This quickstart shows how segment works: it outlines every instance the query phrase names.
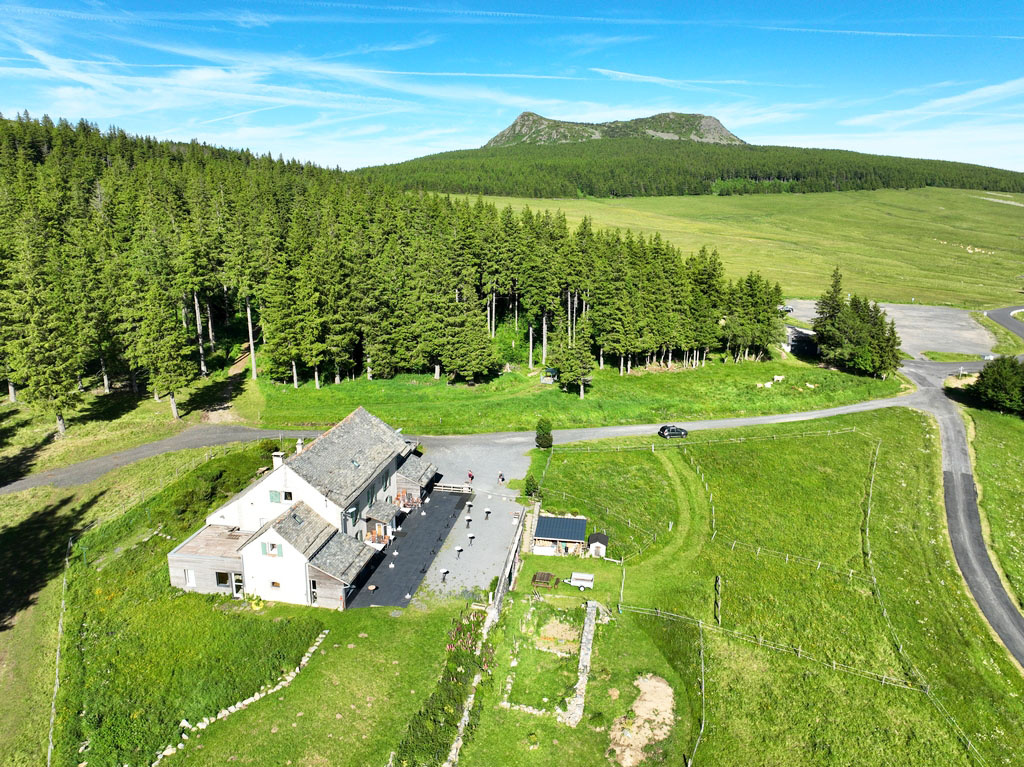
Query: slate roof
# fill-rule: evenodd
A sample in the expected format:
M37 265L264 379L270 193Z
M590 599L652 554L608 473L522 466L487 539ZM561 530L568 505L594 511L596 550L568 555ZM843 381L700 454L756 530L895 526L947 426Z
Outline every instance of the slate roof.
M286 460L286 465L337 505L346 507L366 483L378 475L384 465L398 454L407 455L413 448L399 433L360 406L339 423L323 434L300 453Z
M540 516L537 523L534 538L549 540L577 542L583 542L585 538L586 518L553 517L549 516Z
M437 467L420 456L414 454L409 456L399 468L397 472L399 475L417 483L421 488L426 486L434 477L438 472Z
M279 516L272 519L245 540L238 548L240 550L272 528L303 555L308 558L329 539L337 529L325 520L302 501L295 503Z
M598 532L594 532L587 539L588 546L595 543L601 543L607 547L609 540L607 534Z
M303 502L296 503L273 522L273 529L304 556L308 558L318 550L338 529L330 524Z
M373 556L377 553L375 549L363 542L343 533L339 532L329 539L323 547L309 560L309 564L347 584L352 584Z
M398 507L391 503L375 499L365 513L366 518L387 524L392 523L395 518L401 511Z

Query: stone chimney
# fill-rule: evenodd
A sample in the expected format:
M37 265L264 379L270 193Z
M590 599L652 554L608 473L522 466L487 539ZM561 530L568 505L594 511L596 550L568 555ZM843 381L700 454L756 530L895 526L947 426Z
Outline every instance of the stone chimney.
M280 468L283 464L284 460L284 453L280 451L272 453L273 465L274 469Z
M296 449L295 451L296 455L300 454L304 448L304 438L298 437L296 444Z

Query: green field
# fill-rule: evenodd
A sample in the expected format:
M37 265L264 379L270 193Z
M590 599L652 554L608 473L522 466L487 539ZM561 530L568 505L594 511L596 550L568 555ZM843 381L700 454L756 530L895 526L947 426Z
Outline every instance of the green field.
M45 759L50 700L53 689L57 625L61 595L61 571L68 537L94 523L118 517L212 455L224 454L230 447L185 451L152 458L110 472L94 482L74 488L39 487L13 494L0 495L0 570L5 573L5 585L0 602L5 630L0 630L0 688L6 693L0 700L0 765L40 765Z
M1008 584L1008 589L1018 605L1024 608L1024 471L1021 466L1024 453L1024 420L1014 415L1007 415L988 410L970 408L967 413L974 427L972 446L974 451L976 480L979 488L979 503L988 527L988 538L990 549Z
M641 555L626 562L623 602L704 620L706 728L697 757L698 763L760 765L973 764L961 738L924 692L899 685L928 683L930 694L954 717L989 765L1024 748L1024 709L1006 703L1024 694L1024 682L1004 650L995 643L965 591L945 533L937 428L929 418L911 411L891 409L819 421L722 432L683 445L650 451L650 439L614 440L612 445L647 449L603 452L555 450L544 479L546 509L580 510L580 503L561 500L562 490L592 500L587 512L592 528L608 528L614 542L619 523L607 508L658 534ZM614 622L597 628L596 652L626 659L619 666L623 676L672 666L676 693L679 737L660 750L663 763L684 765L699 724L696 683L699 635L693 624L614 611L623 574L613 562L586 562L598 581L592 597L612 606ZM575 732L548 719L500 707L493 695L483 703L479 732L463 751L463 765L556 764L558 750L597 763L609 742L607 732L582 724ZM598 674L586 693L602 717L622 715L637 695L619 676L614 685L621 695L610 703L609 685ZM514 599L526 598L530 574L541 568L562 576L582 565L528 555ZM759 639L749 643L715 630L714 581L722 576L721 626ZM628 660L639 630L659 652L646 654L646 666ZM831 668L832 661L898 681L895 686ZM866 515L873 454L879 448L869 523ZM542 598L560 606L581 596L557 591ZM852 428L857 432L786 437L800 432ZM786 653L757 646L761 640L795 648ZM548 456L538 454L532 470L540 477ZM532 731L539 740L536 751L525 746ZM740 442L720 440L738 437L771 437ZM512 634L498 647L507 649L519 636ZM714 532L708 493L715 506ZM487 733L513 732L507 739ZM697 465L708 481L705 492Z
M621 377L615 368L595 371L593 384L584 400L553 385L540 384L538 377L512 371L479 386L453 385L426 375L399 375L392 379L368 381L363 379L328 385L317 391L311 382L296 388L262 379L248 384L236 403L236 411L250 424L266 428L324 427L332 425L360 405L390 424L415 434L450 434L533 429L539 417L548 416L555 428L592 426L775 413L819 409L898 394L902 385L896 378L884 380L855 376L802 363L794 359L761 363L726 364L709 357L707 367L673 372L641 372ZM758 389L755 383L771 381L774 375L786 375L786 381L769 389Z
M782 285L789 298L816 298L822 293L835 266L842 268L846 288L877 301L947 305L968 308L993 308L1021 303L1024 290L1024 242L1019 235L1023 213L1020 207L992 202L983 197L1024 202L1024 195L997 194L967 190L927 188L812 194L542 200L498 197L484 198L500 206L562 209L571 225L589 215L597 226L626 228L652 234L656 232L688 253L707 245L719 249L729 276L738 278L753 268Z

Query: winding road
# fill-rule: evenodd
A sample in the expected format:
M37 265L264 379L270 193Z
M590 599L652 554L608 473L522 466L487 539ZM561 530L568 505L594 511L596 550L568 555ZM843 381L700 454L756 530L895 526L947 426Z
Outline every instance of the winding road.
M896 406L913 408L933 414L940 427L945 507L950 538L959 569L984 617L1016 660L1024 665L1024 620L993 566L983 535L965 425L957 406L944 394L943 380L959 371L977 372L983 363L941 363L915 360L906 362L901 369L919 388L912 394L820 410L775 415L682 422L676 422L690 430L726 429L736 427L811 420ZM71 486L87 483L113 469L168 452L271 437L315 437L319 431L272 431L234 425L208 425L192 427L170 438L62 468L30 475L0 488L0 495L42 485ZM499 490L498 483L490 480L502 472L507 476L524 476L530 462L525 453L533 444L534 432L500 432L485 434L420 437L433 462L460 482L466 467L471 467L479 479L475 484L477 491ZM633 425L557 430L554 435L555 444L615 437L652 434L660 424ZM1012 317L1013 312L1024 310L1024 305L988 311L988 317L1024 339L1024 323Z

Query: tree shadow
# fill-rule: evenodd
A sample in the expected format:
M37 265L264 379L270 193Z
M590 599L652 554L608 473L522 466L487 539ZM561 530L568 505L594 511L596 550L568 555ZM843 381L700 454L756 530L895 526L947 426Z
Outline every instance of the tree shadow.
M13 407L0 410L0 448L6 446L20 428L29 424L31 420L27 419L16 420L16 417L21 415L19 411Z
M79 534L83 528L81 518L104 494L99 493L72 508L67 508L71 498L67 497L34 512L21 522L0 530L0 571L3 575L3 587L0 591L0 632L11 629L16 614L36 603L38 593L63 567L70 537Z
M0 475L3 479L3 485L9 484L24 477L31 472L37 457L44 447L52 442L55 436L55 432L49 432L34 444L20 448L18 452L11 455L0 457ZM4 571L0 569L0 575ZM16 424L14 428L20 425Z
M196 410L209 411L220 411L229 409L233 401L242 393L243 387L248 371L245 369L224 379L218 380L211 380L196 386L186 399L182 401L181 406L185 412L191 412Z
M129 392L114 391L95 397L69 421L70 424L79 423L86 423L96 421L111 422L119 419L137 408L141 402L140 396Z

